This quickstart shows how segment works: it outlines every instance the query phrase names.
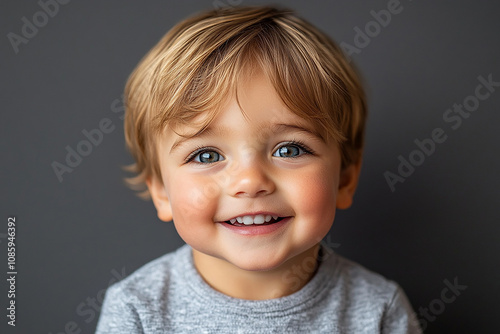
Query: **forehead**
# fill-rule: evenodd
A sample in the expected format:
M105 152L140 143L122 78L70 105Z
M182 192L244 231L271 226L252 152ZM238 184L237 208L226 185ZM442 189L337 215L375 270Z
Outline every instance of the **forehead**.
M225 133L221 130L231 131L236 126L248 126L257 128L262 133L275 131L279 129L283 129L283 125L289 125L298 129L303 129L322 137L318 128L311 118L307 118L301 117L287 108L270 81L261 71L260 71L248 77L239 81L237 86L234 91L217 110L203 112L196 116L187 124L182 124L177 123L165 130L167 138L174 140L179 137L189 138L203 133L210 134Z

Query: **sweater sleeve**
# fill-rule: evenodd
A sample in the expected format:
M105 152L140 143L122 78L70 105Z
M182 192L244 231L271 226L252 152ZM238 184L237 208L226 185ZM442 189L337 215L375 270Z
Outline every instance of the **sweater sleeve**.
M386 311L382 320L382 324L381 333L386 334L421 334L422 332L417 318L403 290L398 286L394 293L393 297Z
M107 291L103 303L99 320L97 325L96 334L111 334L115 333L144 334L143 329L137 311L128 300L127 296L119 285L112 285Z

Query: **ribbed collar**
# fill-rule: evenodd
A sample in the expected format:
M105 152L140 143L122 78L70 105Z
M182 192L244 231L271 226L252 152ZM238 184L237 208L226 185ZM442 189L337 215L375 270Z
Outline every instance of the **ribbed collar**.
M267 317L276 317L285 316L296 313L300 313L316 304L325 296L325 292L331 288L331 286L336 284L338 271L336 266L338 259L335 253L331 250L322 245L321 250L323 255L316 273L314 277L300 290L288 296L266 300L250 300L240 299L228 296L215 290L206 283L195 268L192 253L192 248L188 245L183 245L177 252L181 260L176 263L179 270L178 274L181 276L181 284L188 285L183 290L190 294L189 298L195 298L208 307L215 308L219 307L225 314L229 313L233 313L241 315L255 314Z

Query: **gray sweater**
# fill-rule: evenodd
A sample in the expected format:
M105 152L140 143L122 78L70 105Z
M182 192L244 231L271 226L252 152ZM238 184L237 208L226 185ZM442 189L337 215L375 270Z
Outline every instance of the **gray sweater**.
M413 311L404 293L398 285L336 254L328 248L323 248L323 255L316 275L298 292L281 298L254 301L233 298L216 291L203 281L193 265L191 247L186 245L173 252L165 255L151 262L123 280L111 286L106 294L96 332L100 334L117 333L123 334L142 333L322 333L420 333Z

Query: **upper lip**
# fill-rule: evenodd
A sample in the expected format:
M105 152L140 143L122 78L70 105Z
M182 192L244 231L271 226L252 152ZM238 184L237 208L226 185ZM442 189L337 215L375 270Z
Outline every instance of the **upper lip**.
M232 219L236 219L238 217L251 216L262 215L266 216L267 215L281 217L287 217L286 215L282 215L275 212L267 211L260 211L256 212L252 212L242 213L221 221L228 221Z

